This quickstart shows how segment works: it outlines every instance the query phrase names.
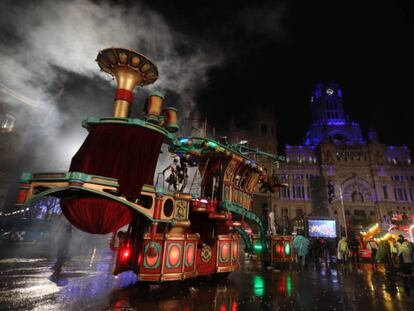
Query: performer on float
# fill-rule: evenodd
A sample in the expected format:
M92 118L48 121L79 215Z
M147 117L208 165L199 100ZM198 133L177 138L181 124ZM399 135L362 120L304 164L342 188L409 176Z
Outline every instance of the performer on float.
M168 190L171 190L171 186L173 186L174 190L177 191L178 172L178 159L174 159L172 164L171 164L162 171L163 175L168 170L172 171L171 172L169 176L166 180L166 181L168 185Z
M181 165L177 166L177 170L178 184L180 184L179 191L183 192L187 184L188 176L187 171L188 173L187 166L188 160L185 158L180 158L180 164Z

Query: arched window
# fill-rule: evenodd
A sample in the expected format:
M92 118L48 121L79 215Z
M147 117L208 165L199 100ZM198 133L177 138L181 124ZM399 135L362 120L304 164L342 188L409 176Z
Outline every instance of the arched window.
M352 194L352 202L364 202L364 200L363 196L360 192L356 191L355 190Z

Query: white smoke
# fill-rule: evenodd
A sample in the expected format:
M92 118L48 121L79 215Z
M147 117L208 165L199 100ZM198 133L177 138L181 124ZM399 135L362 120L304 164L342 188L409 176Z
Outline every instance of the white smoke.
M218 57L212 57L195 48L189 55L182 56L175 47L181 44L189 45L185 38L171 30L162 17L157 13L138 5L128 8L112 5L107 2L95 2L82 0L72 1L37 1L36 4L31 3L18 8L7 3L0 4L3 22L20 38L18 45L9 47L7 42L1 42L0 56L2 65L0 77L3 82L7 81L13 89L20 90L23 82L34 86L28 89L27 85L20 91L41 101L48 97L44 89L56 80L56 67L78 74L88 76L98 75L102 77L94 60L99 50L110 46L129 47L145 54L152 59L159 68L160 78L153 86L161 89L174 91L178 94L191 91L195 84L202 82L207 69L217 61Z
M128 8L103 1L96 2L88 0L58 1L4 1L0 2L0 30L6 34L0 37L0 83L29 98L38 105L38 109L46 112L45 116L48 136L55 141L64 140L53 129L63 122L69 122L72 115L57 108L69 76L75 74L93 79L97 76L110 81L109 77L100 72L95 60L98 51L104 48L115 46L131 48L144 54L154 61L159 70L159 79L150 87L165 91L172 91L178 94L179 103L167 103L179 108L182 115L186 115L195 107L194 94L203 83L208 67L218 64L220 57L200 50L184 36L173 31L161 15L140 4ZM95 105L94 98L84 99L73 99L74 105L78 105L78 113L85 117L79 102ZM186 53L180 53L179 46L186 46ZM112 105L110 98L105 105ZM79 139L74 139L76 145ZM80 124L73 124L75 128Z

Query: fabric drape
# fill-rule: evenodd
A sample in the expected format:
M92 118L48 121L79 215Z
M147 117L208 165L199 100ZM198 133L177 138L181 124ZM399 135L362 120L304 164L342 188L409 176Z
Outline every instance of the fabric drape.
M155 131L142 127L125 125L101 124L93 128L77 153L72 159L70 171L76 171L94 175L117 178L120 186L120 192L128 199L133 200L138 197L144 183L153 185L153 178L161 146L163 139L163 135Z
M69 221L72 224L79 229L86 232L94 234L106 234L115 231L131 222L132 218L132 211L126 206L115 201L99 198L72 198L70 199L62 199L61 204L62 212Z
M79 150L72 159L70 172L82 172L88 174L109 177L118 179L120 193L130 201L134 201L139 195L144 184L153 184L154 174L163 138L162 134L143 127L125 125L99 124L92 129ZM86 197L84 192L81 197L76 197L62 200L62 210L64 214L73 225L83 231L96 234L104 234L112 232L131 222L132 218L132 213L128 207L118 202L101 197L91 196Z

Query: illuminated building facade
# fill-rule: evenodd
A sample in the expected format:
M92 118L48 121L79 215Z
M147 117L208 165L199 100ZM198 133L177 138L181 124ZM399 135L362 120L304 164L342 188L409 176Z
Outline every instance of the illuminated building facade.
M343 226L345 218L349 229L381 220L386 216L398 215L403 218L410 218L414 211L414 168L411 162L410 151L406 146L388 146L380 142L375 131L370 129L366 141L363 136L359 124L349 119L345 114L341 87L335 83L319 84L314 88L311 99L312 123L302 145L294 146L286 146L287 162L282 164L278 173L281 182L289 183L289 187L281 190L273 207L279 219L287 218L290 220L303 218L304 215L323 216L336 216Z
M349 230L357 229L364 225L379 221L389 216L401 219L412 218L414 211L414 167L411 162L410 150L405 146L388 146L380 142L375 130L369 130L367 139L363 137L360 125L345 114L341 87L335 83L319 83L314 88L311 98L312 123L305 137L302 145L287 145L285 151L287 163L280 163L279 169L270 161L265 158L258 158L267 168L270 174L277 173L280 183L288 183L288 187L280 189L280 193L256 193L253 210L266 221L266 216L270 211L274 212L279 232L288 232L296 225L302 227L304 216L336 216L343 227L345 219ZM257 113L252 119L251 129L241 129L231 122L227 134L228 143L246 143L250 147L256 148L273 154L277 153L276 120L273 113L265 110Z

